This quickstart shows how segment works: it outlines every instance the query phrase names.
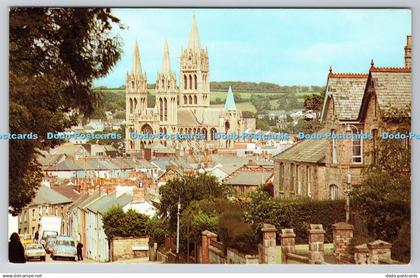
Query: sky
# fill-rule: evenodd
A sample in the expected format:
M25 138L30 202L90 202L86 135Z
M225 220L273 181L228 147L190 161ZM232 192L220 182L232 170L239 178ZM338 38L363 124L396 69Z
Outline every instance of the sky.
M407 9L155 9L112 9L113 15L117 16L126 27L123 31L117 27L114 31L123 44L123 53L120 60L107 76L94 81L94 86L119 87L125 83L126 72L131 69L134 46L136 39L139 45L142 69L147 73L148 83L154 83L162 62L164 39L168 41L172 69L179 77L179 59L181 48L187 46L193 15L196 16L202 47L208 47L211 81L233 81L270 82L282 85L325 85L330 64L335 72L344 72L367 73L373 58L376 66L401 67L404 63L404 49L407 34L411 34L411 11Z

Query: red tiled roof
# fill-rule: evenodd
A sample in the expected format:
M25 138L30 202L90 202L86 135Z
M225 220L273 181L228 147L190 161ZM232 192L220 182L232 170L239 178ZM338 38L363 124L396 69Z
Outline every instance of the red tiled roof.
M368 74L354 73L336 73L330 72L328 76L330 78L367 78L368 76Z
M411 68L404 67L402 68L395 67L376 67L372 66L370 69L371 72L392 72L407 73L411 73Z

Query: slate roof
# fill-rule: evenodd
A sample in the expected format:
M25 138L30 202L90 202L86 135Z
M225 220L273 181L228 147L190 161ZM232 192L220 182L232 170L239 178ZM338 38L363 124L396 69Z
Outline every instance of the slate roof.
M92 195L90 195L79 203L80 204L76 205L78 208L83 209L90 205L93 202L97 199L100 198L100 193L99 191L95 191Z
M137 160L125 158L117 158L113 159L101 158L95 158L91 159L65 160L59 163L48 168L48 170L53 171L65 171L90 170L110 170L127 169L144 168L149 169L157 167L152 164L144 159Z
M43 185L39 187L38 191L37 191L34 199L32 200L31 205L35 205L50 204L54 205L55 204L63 204L70 203L73 201L61 194L44 185Z
M65 143L52 149L50 151L51 154L63 154L70 155L70 156L86 154L87 151L83 146L74 144L72 143Z
M152 151L156 153L175 153L175 150L172 149L168 147L166 147L162 144L159 142L154 142L151 147Z
M317 163L324 163L325 155L327 150L328 142L326 139L321 139L319 140L303 140L290 147L274 157L274 160L282 160L302 162Z
M133 199L133 195L128 193L124 193L117 197L116 192L112 194L103 196L89 205L87 208L88 209L93 212L103 214L113 206L116 205L124 206L130 203Z
M51 189L57 192L73 201L77 199L80 195L81 194L72 187L73 186L63 185L59 185L57 186L52 186Z
M335 112L339 120L356 120L358 117L367 80L369 74L334 73L330 72L328 79L325 99L324 100L324 104L322 112L322 118L328 113L326 112L328 101L332 99L334 102Z
M73 202L69 208L70 209L72 209L79 206L80 204L90 197L88 193L84 193L80 194L78 198L75 200Z
M371 77L374 83L374 88L377 98L379 106L384 115L392 111L392 109L403 110L411 107L412 87L411 70L406 68L371 68Z
M238 171L238 172L229 177L224 180L224 183L230 185L242 185L257 186L263 184L270 178L273 173L271 172L252 172Z
M187 169L196 169L197 165L193 163L189 163L183 158L179 158L175 159L171 157L161 157L153 160L150 162L155 165L162 170L166 170L168 166L174 165L178 168Z
M84 169L84 167L75 161L73 160L65 160L61 162L48 168L48 170L55 171L69 171L80 170Z
M37 156L37 159L39 163L43 166L49 166L55 164L60 160L64 158L65 158L65 154L51 154L45 151L41 151L40 155Z

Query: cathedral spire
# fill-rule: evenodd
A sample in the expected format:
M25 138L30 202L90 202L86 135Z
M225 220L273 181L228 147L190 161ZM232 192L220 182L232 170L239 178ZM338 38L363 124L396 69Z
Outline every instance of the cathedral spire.
M199 34L197 25L195 15L193 15L191 31L190 30L189 42L188 47L193 50L198 50L201 48Z
M236 105L234 99L233 93L231 87L230 85L227 94L225 105L225 110L236 110Z
M166 74L170 74L171 72L170 57L168 45L167 41L166 39L164 45L163 58L161 70L161 73Z
M133 60L132 70L132 74L139 75L143 74L142 73L141 65L140 60L139 50L137 41L136 40L135 44Z

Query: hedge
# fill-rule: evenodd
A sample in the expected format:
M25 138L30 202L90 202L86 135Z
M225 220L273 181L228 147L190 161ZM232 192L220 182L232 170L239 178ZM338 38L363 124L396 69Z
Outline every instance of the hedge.
M296 243L308 243L308 229L310 224L322 224L326 232L325 237L325 242L332 242L332 225L335 223L345 221L345 200L333 200L317 201L306 199L291 200L275 199L262 199L257 197L253 199L246 214L247 221L253 225L256 229L260 230L263 224L267 223L275 225L279 233L281 229L288 228L293 228L296 235Z

